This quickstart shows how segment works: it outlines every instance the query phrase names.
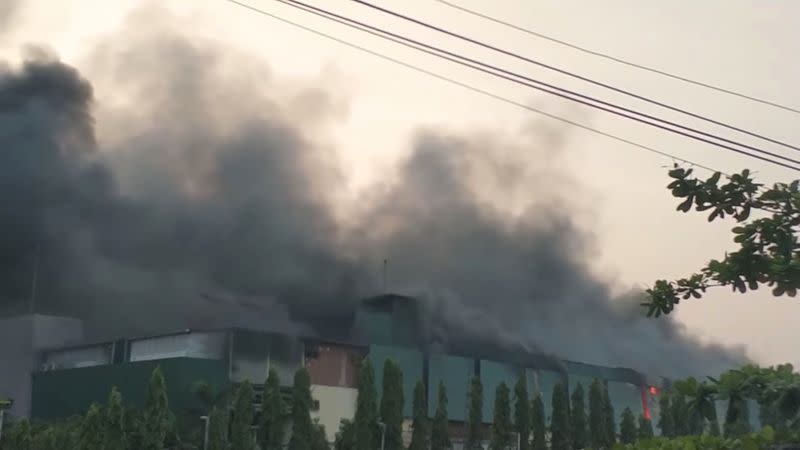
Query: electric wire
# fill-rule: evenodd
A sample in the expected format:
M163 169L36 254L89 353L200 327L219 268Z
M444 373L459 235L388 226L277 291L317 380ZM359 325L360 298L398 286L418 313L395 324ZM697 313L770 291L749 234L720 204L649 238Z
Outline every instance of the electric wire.
M527 34L577 50L594 56L673 79L737 97L798 114L800 114L800 109L795 108L753 96L700 81L634 62L602 52L571 43L561 39L514 24L446 0L432 0L460 11Z
M800 147L790 144L753 132L680 108L662 102L603 82L556 67L480 41L469 37L388 9L363 0L349 0L351 1L392 16L479 46L547 69L609 90L677 112L723 127L798 151L800 151Z

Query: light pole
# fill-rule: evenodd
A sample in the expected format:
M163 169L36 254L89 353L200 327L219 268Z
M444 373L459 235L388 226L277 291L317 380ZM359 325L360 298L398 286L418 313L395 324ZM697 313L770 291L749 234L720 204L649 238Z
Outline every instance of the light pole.
M385 450L385 438L386 424L382 422L378 422L378 424L381 429L381 445L380 450Z
M209 423L210 421L209 416L202 416L200 417L204 422L204 435L203 450L208 450L209 428L210 424Z

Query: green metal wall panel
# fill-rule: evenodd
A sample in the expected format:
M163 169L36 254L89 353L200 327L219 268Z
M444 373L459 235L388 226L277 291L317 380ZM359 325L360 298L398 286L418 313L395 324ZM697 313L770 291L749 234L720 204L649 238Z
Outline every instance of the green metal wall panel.
M195 383L201 381L208 383L218 391L228 384L228 367L224 361L186 358L175 358L155 361L148 361L43 372L33 374L32 397L32 417L39 419L50 419L66 417L85 412L93 402L106 403L111 388L116 386L120 391L126 404L134 406L142 406L152 371L159 366L165 377L170 405L174 413L179 414L198 405L193 390Z
M392 346L372 345L369 349L369 357L375 370L376 387L378 391L378 401L380 401L382 392L383 378L383 368L386 360L391 359L397 362L400 366L403 376L404 407L403 411L404 417L411 417L413 413L413 393L416 383L422 379L423 373L423 356L421 352L412 349Z
M467 397L469 382L474 373L474 360L469 358L437 354L432 354L429 359L429 377L428 382L430 393L428 406L429 414L432 418L437 408L438 387L440 380L444 382L448 398L448 416L451 421L462 421L466 418Z
M636 417L644 413L643 409L641 395L641 387L626 383L609 381L608 384L609 397L613 406L615 415L615 423L618 431L622 413L625 408L630 408Z
M505 383L509 389L510 393L510 404L513 404L513 391L518 378L522 372L521 369L509 364L486 360L480 360L480 376L484 391L483 400L483 421L486 423L491 423L494 416L494 408L496 396L496 389L501 383Z
M538 393L541 394L544 406L546 419L548 424L550 419L552 410L552 394L556 383L563 381L560 373L559 372L544 370L539 370L537 373L537 377Z

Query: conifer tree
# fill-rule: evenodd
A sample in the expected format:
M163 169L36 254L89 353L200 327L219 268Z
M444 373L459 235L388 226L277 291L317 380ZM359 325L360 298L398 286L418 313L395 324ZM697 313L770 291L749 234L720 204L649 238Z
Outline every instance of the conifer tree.
M355 419L354 421L355 425L356 445L357 450L375 450L379 445L377 399L374 370L369 359L365 358L362 362L359 379L356 407Z
M92 404L83 419L79 432L79 450L103 450L104 424L104 419L101 407L97 404Z
M495 397L494 414L492 426L492 434L490 444L490 450L505 450L510 447L512 430L510 408L510 390L503 381L496 389Z
M429 429L426 396L424 384L420 379L415 386L413 402L413 414L412 435L409 450L428 450L429 442Z
M482 450L482 443L484 438L482 434L483 426L483 390L482 383L479 377L475 376L471 380L467 398L468 404L468 414L467 421L468 425L467 436L467 440L465 446L466 450Z
M674 434L676 437L683 436L691 435L691 426L687 407L684 395L678 392L674 392L671 396L671 413L674 430Z
M663 437L670 438L675 437L675 427L672 413L673 409L672 408L669 393L664 392L659 400L659 416L658 427L660 431L660 435Z
M530 450L530 438L532 421L531 418L531 405L527 388L526 375L523 373L516 382L514 393L515 406L514 411L514 430L519 436L519 450Z
M605 440L605 448L609 449L613 447L617 440L615 415L612 402L611 402L607 386L604 383L603 388L603 407L604 429L603 435Z
M289 443L289 450L310 450L312 443L314 430L311 418L311 411L313 404L310 388L310 376L308 371L304 366L296 371L294 378L294 383L292 389L291 419L292 427L292 432Z
M533 400L531 409L532 429L532 441L531 450L546 450L546 434L545 411L542 399L541 394L537 394Z
M624 444L631 444L635 442L637 437L637 427L636 420L630 408L625 407L621 416L620 429L620 442Z
M122 396L116 387L113 387L108 400L108 405L106 411L104 437L104 450L125 450L126 446L125 431L124 427L125 425L124 408L122 402Z
M569 433L569 425L570 419L568 405L568 395L565 387L563 383L559 382L553 387L552 398L552 409L550 431L550 442L551 450L569 450L571 447L571 441Z
M336 434L334 445L334 450L354 450L356 446L355 437L355 427L353 422L347 419L341 419L339 429Z
M166 383L160 367L157 367L152 373L146 396L144 409L141 418L141 427L140 434L141 450L163 450L166 437L170 429L172 417L167 398Z
M438 391L438 403L431 430L431 450L450 450L452 446L449 435L448 427L449 423L447 408L448 404L448 400L445 387L444 382L440 380Z
M605 434L606 430L605 426L604 411L603 388L602 383L596 378L590 386L589 395L589 438L590 444L593 449L599 449L604 448L606 441Z
M384 445L386 450L403 450L402 433L404 400L403 385L403 375L400 367L394 360L386 359L383 371L383 386L380 409L381 415L381 420L385 425Z
M234 402L230 430L230 442L232 450L254 450L254 441L252 432L252 428L255 414L254 409L254 391L250 381L244 381L237 389Z
M647 419L642 415L639 416L638 433L638 440L645 440L650 439L654 437L654 431L652 425L652 421Z
M262 398L262 409L259 424L258 441L262 450L282 450L284 435L284 429L286 418L286 413L281 391L279 374L274 369L270 369L264 387Z
M570 429L572 440L572 447L577 450L582 449L587 447L589 443L588 435L586 409L584 390L581 384L578 384L571 396L572 405L571 410L571 425Z
M325 427L316 420L312 426L313 433L312 434L312 439L311 446L310 450L329 450Z
M229 417L227 408L213 407L208 417L209 422L207 426L209 427L208 450L227 450L229 443L228 437Z

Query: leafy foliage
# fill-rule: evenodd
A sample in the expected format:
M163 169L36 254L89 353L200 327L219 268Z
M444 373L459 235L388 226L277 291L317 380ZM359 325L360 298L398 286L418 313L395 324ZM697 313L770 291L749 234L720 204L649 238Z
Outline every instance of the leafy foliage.
M546 436L545 413L544 406L541 395L537 394L533 400L531 409L532 429L532 441L531 450L544 450L547 448L546 441Z
M230 442L232 450L253 450L255 443L253 437L252 428L255 414L254 409L254 391L252 385L249 381L244 381L237 389L233 407L231 424L230 429Z
M514 413L514 430L519 436L519 450L529 450L530 446L531 422L531 406L528 393L526 379L524 374L518 378L515 385L514 392L514 400L515 404Z
M79 450L103 450L104 421L102 408L97 404L92 404L84 417L79 433Z
M440 380L438 390L438 403L431 430L431 450L448 450L452 448L448 430L448 411L447 413L448 400L445 387L444 382Z
M161 369L158 366L152 373L150 382L148 386L143 414L141 420L140 438L142 450L163 450L166 437L171 427L172 417L167 398L166 383Z
M108 450L126 450L124 407L122 403L122 396L115 386L110 393L106 412L103 449Z
M671 414L672 410L670 396L665 391L659 399L659 412L660 410L658 426L661 436L667 438L674 437L675 435L674 416Z
M584 390L581 384L578 384L574 390L571 397L571 427L572 447L575 449L584 449L589 443L587 424L586 408L584 396Z
M282 450L284 437L284 427L286 420L286 410L281 392L280 381L277 371L270 369L264 385L264 390L262 396L262 409L259 424L258 441L262 450Z
M380 409L381 419L385 426L385 450L403 450L402 431L404 398L403 393L403 375L400 367L394 360L386 359L383 371L383 386Z
M409 450L427 450L429 445L430 439L426 397L424 384L420 379L415 386L413 402L413 418L411 442L410 441Z
M589 425L590 443L592 448L597 449L603 448L607 441L605 437L606 428L605 428L603 392L604 388L601 382L596 378L590 386L589 395Z
M603 388L603 428L604 448L612 448L617 439L616 432L616 426L615 415L612 402L611 402L607 386L604 383Z
M550 446L552 450L569 450L571 447L571 441L569 433L569 422L570 422L567 391L563 383L559 382L554 387L552 393L552 410L550 430L551 437Z
M675 392L672 396L672 403L670 411L668 412L672 417L674 428L674 436L686 436L691 434L690 426L687 414L687 408L685 398L683 394L679 392Z
M291 417L292 427L292 434L289 443L289 450L309 450L312 444L313 434L313 424L310 416L313 405L313 401L310 389L311 382L309 372L305 367L301 367L295 373L292 391Z
M377 394L375 384L373 367L369 359L365 358L362 362L359 379L355 420L356 446L357 450L373 450L379 447L377 399Z
M500 383L496 389L495 397L494 414L492 425L492 432L489 450L506 450L511 444L511 425L510 402L510 391L508 387L505 383Z
M687 436L673 439L665 438L656 438L642 441L632 444L620 444L614 448L621 450L758 450L770 448L775 442L775 431L770 427L766 427L758 433L746 435L736 439L727 439L717 436L713 436L706 434L702 436Z
M652 425L652 421L648 419L642 415L639 416L637 434L639 440L645 440L650 439L654 437L654 431Z
M213 407L209 415L209 421L208 425L209 429L209 433L208 450L226 450L228 447L228 437L229 415L226 408Z
M316 420L314 421L312 428L312 438L310 450L328 450L329 446L327 440L325 427Z
M353 422L343 418L340 422L340 426L334 441L334 450L354 450L356 446L355 426Z
M466 450L482 450L482 444L483 438L482 434L483 418L483 388L482 383L479 377L476 376L471 379L468 395L468 425L467 438L465 446Z
M754 182L748 170L733 175L721 184L721 173L716 173L704 181L692 176L693 170L676 166L668 172L673 181L668 186L674 196L683 200L677 207L678 211L687 212L693 209L702 212L710 211L708 218L709 222L729 216L738 223L732 230L738 249L725 255L721 260L712 260L697 273L676 281L658 280L647 292L647 300L643 305L647 307L649 316L658 316L671 313L681 300L701 298L708 288L715 286L729 286L735 291L744 293L765 284L772 288L773 295L795 297L800 286L800 251L796 234L800 221L800 180L789 184L778 183L767 189L761 184ZM753 209L762 212L758 218L750 219Z
M630 444L636 441L637 437L637 425L636 420L630 408L625 408L621 416L620 429L620 442L624 444Z

